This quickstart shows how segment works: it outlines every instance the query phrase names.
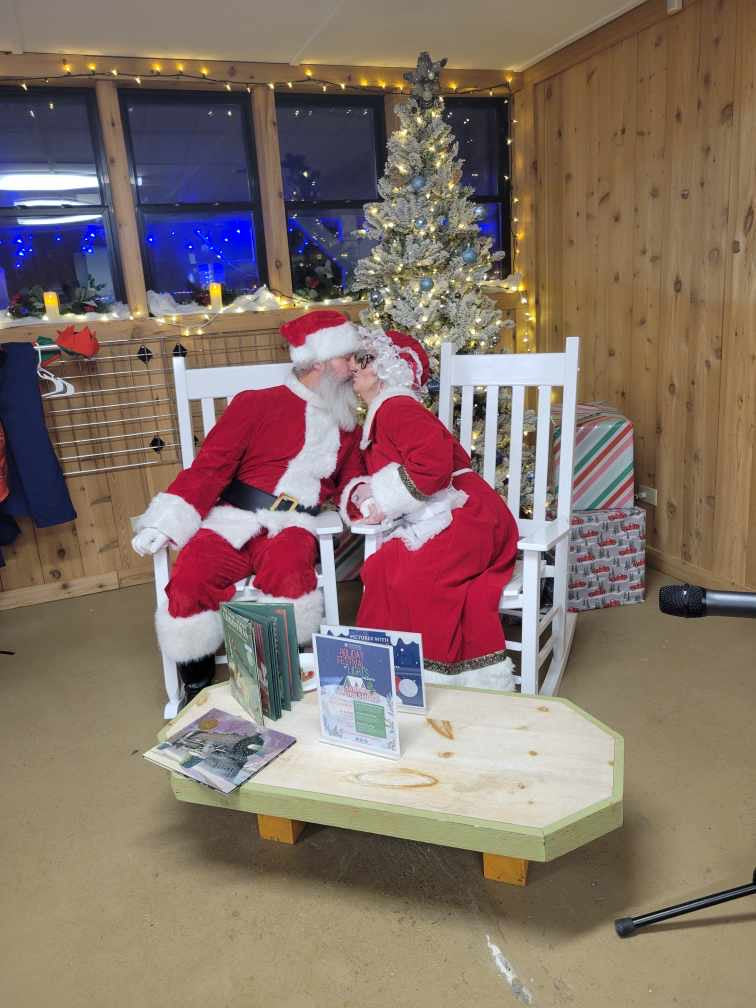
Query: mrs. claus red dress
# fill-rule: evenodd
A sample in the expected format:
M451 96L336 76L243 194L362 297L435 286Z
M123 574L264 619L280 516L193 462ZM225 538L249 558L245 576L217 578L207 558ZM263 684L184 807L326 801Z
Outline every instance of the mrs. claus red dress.
M363 566L364 593L357 619L358 625L422 633L425 667L431 681L512 688L511 663L506 658L505 639L498 611L498 601L513 572L518 534L516 523L503 499L470 467L470 457L442 423L423 406L408 388L385 388L371 404L363 430L362 446L373 499L388 518L406 516L399 528Z

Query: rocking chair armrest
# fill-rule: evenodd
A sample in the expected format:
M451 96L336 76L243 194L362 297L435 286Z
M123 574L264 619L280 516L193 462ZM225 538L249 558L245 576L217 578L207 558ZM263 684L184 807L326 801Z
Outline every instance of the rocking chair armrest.
M315 530L317 535L324 535L339 534L345 529L338 512L334 510L328 510L322 512L315 517Z
M393 530L398 523L396 520L387 519L379 524L369 524L361 522L356 522L351 525L351 532L355 534L360 534L367 537L381 534L385 534Z
M518 550L544 552L551 549L560 541L570 534L570 520L565 518L560 518L555 520L542 522L533 522L528 529L526 534L518 541Z

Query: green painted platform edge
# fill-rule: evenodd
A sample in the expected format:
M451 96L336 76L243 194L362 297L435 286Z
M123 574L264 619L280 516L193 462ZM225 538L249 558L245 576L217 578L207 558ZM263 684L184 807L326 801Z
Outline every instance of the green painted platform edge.
M498 823L493 827L484 820L467 820L444 813L432 813L328 795L287 791L281 788L272 788L268 791L250 790L248 784L228 797L213 791L194 781L172 774L171 783L176 798L186 802L266 815L273 815L300 821L468 850L505 855L535 861L547 861L543 830L530 827L514 827L512 832L507 831L506 825Z
M524 858L535 861L548 861L588 843L621 826L623 819L624 740L618 733L568 699L559 697L543 697L544 703L559 703L568 706L614 738L613 785L612 796L544 827L529 827L444 813L402 808L393 805L318 793L273 787L251 781L227 797L179 775L171 774L173 792L180 801L270 815L464 849ZM494 690L474 689L479 693L501 693ZM170 724L162 729L158 737L165 737ZM534 699L515 693L510 695L519 699ZM451 689L456 687L443 685L436 688ZM214 692L224 685L208 688Z

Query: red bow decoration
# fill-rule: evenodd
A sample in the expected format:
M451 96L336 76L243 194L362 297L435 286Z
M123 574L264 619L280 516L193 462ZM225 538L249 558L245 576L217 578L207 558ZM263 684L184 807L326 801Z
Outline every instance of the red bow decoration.
M94 333L86 326L80 330L76 330L72 324L58 332L56 342L60 348L73 357L81 357L89 359L95 356L99 348L99 343Z

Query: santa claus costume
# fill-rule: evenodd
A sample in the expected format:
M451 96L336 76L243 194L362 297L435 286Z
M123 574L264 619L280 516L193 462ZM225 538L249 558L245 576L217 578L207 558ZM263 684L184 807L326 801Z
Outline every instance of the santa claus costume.
M512 662L505 654L506 644L497 605L514 567L518 537L517 525L504 500L470 467L470 458L444 425L421 404L418 393L429 377L428 357L419 341L394 331L367 333L353 365L355 388L369 403L361 440L368 477L354 478L342 494L342 514L356 517L355 500L365 512L399 520L378 551L366 561L361 575L365 590L356 621L362 626L422 633L426 677L428 682L513 690Z
M315 310L280 327L295 368L284 386L242 392L234 398L206 438L193 464L153 499L145 513L135 523L134 549L152 553L148 530L157 530L180 550L166 592L168 597L155 616L160 649L175 662L189 697L213 680L214 654L223 640L219 606L233 597L235 583L251 574L263 601L292 601L299 640L306 643L322 621L322 600L316 586L316 554L315 517L324 503L337 498L344 484L363 470L347 359L357 345L357 330L348 318L335 310Z

